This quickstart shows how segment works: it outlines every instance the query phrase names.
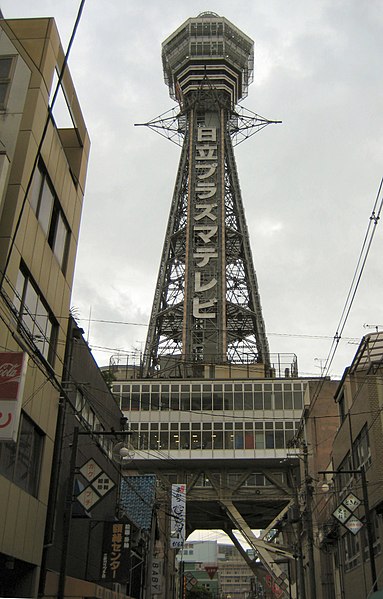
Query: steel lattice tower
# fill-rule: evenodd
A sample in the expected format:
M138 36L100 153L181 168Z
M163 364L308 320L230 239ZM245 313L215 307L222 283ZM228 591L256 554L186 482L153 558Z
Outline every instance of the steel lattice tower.
M253 78L254 42L226 19L210 12L188 20L163 43L162 55L165 79L172 98L178 102L179 110L174 117L153 121L147 125L167 131L170 138L177 136L183 140L180 160L150 320L144 356L144 376L153 376L159 370L174 370L173 376L189 376L198 372L198 365L237 363L264 364L266 377L270 369L270 357L256 276L250 246L233 149L233 143L242 132L246 138L270 122L252 113L249 118L236 104L247 95L247 89Z

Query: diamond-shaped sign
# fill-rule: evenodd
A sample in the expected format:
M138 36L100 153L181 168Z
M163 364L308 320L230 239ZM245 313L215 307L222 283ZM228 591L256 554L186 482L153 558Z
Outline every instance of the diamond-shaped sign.
M101 498L91 486L86 487L76 498L86 510L90 510Z
M361 500L352 493L349 493L345 499L341 502L352 512L354 512L361 504Z
M352 514L352 512L345 507L341 503L338 507L333 513L333 515L339 522L343 524L349 519Z
M357 517L353 515L344 525L352 534L356 535L360 530L363 526L363 524Z
M90 482L96 478L102 471L100 467L98 465L93 459L89 459L80 469L81 474Z
M108 475L106 473L102 472L100 476L95 480L91 483L91 487L95 488L98 493L102 496L104 496L108 491L112 489L115 485L114 481L110 479Z

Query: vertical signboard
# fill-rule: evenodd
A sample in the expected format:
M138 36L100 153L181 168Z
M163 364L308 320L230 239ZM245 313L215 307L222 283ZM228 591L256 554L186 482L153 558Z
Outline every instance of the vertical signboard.
M27 365L27 354L22 352L0 352L0 441L17 441L17 436L21 410L21 406Z
M161 594L162 590L162 582L163 560L154 558L153 559L152 564L151 587L151 591L152 595Z
M216 319L217 288L217 280L215 276L217 269L218 250L217 243L218 222L217 213L217 174L218 158L217 129L213 127L199 127L197 131L196 160L196 186L195 191L196 199L194 208L193 227L193 232L196 245L193 257L195 261L195 271L193 305L193 316L197 319Z
M184 545L185 537L186 509L186 484L172 484L171 489L171 525L170 548L180 548Z
M130 557L130 524L118 522L104 522L103 546L101 572L101 577L102 581L125 583L129 581Z

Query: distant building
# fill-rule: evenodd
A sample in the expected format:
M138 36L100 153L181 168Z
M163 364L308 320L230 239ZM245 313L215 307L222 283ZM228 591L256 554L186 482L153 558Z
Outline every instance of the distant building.
M177 559L182 561L184 565L184 573L186 577L185 584L191 586L193 582L192 576L198 582L194 584L204 587L212 593L213 597L237 599L251 599L256 588L263 588L262 574L267 575L261 566L259 580L256 580L253 572L234 545L220 543L216 541L186 541L183 551L178 554Z
M0 596L37 596L49 496L49 489L65 349L73 277L90 143L70 73L67 68L62 81L73 122L73 128L59 129L49 113L55 77L62 69L64 54L54 20L45 18L41 19L0 20L0 318L0 342L1 376L10 372L9 362L19 354L24 356L24 373L20 382L25 381L19 402L12 404L16 411L9 412L7 404L1 403L0 412L6 416L0 429ZM7 428L16 423L14 441L7 436ZM16 416L21 402L21 416L18 424Z

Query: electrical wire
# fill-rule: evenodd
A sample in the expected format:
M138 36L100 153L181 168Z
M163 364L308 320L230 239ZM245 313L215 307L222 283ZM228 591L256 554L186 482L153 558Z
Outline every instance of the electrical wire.
M365 267L377 226L379 222L383 204L383 193L382 195L383 177L380 182L377 194L373 206L364 238L351 283L332 343L325 362L323 373L323 378L327 376L335 356L354 301ZM324 383L318 385L318 395Z

